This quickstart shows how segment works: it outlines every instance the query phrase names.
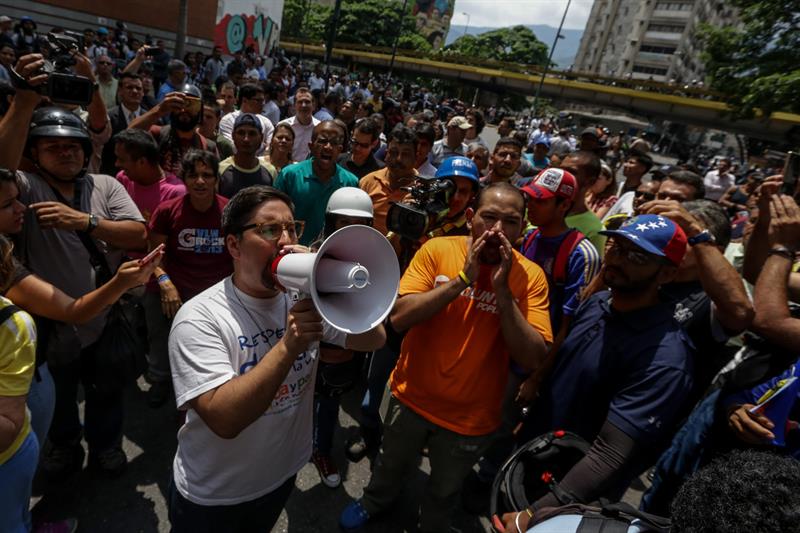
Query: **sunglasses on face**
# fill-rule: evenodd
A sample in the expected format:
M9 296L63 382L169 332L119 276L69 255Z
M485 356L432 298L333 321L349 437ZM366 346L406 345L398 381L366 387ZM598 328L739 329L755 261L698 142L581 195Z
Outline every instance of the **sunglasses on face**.
M636 191L635 194L635 198L641 198L647 201L651 201L656 199L656 194L654 193Z
M653 255L635 248L625 248L615 240L611 240L609 245L606 250L606 254L615 254L620 256L634 265L639 266L650 264L658 258Z
M291 238L299 238L303 233L305 221L297 221L282 223L262 223L250 224L242 227L240 232L242 233L250 229L254 229L257 234L266 240L274 241L279 240L285 230Z
M371 147L371 143L365 143L359 142L354 138L350 138L350 142L352 146L357 146L363 149L367 149Z

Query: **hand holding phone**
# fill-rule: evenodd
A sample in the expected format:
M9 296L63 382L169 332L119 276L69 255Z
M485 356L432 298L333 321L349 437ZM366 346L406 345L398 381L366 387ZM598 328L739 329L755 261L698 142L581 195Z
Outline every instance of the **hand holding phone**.
M153 250L143 258L139 260L139 265L144 266L148 264L165 249L165 244L162 243Z

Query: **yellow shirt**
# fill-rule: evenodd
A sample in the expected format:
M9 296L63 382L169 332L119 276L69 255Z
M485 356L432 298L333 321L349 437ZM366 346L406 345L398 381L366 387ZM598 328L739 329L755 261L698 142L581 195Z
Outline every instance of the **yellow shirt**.
M0 396L9 397L27 396L35 368L35 354L36 332L33 320L26 312L20 311L15 313L0 326ZM0 464L4 463L14 455L30 432L30 425L29 414L26 409L25 419L21 430L10 447L0 453ZM9 299L0 297L0 311L13 303Z
M404 338L399 359L391 378L391 389L397 399L424 418L442 427L463 435L484 435L496 430L501 421L501 407L509 370L510 356L502 335L499 312L490 277L493 267L485 264L473 286L464 289L458 297L430 319L412 327ZM399 291L400 296L426 292L457 277L466 260L468 236L436 237L426 242L415 255L401 280ZM552 342L548 300L548 284L544 273L540 267L515 251L507 283L524 318L548 342Z

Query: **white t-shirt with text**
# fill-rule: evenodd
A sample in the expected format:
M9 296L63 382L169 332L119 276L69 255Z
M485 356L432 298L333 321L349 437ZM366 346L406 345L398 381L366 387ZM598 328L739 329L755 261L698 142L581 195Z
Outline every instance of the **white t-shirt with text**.
M183 497L199 505L232 505L253 500L273 491L294 475L308 462L312 447L313 396L319 344L314 344L297 358L270 406L259 419L246 428L235 439L224 439L216 435L187 402L249 371L274 347L285 332L288 311L293 304L290 295L281 294L269 299L254 298L236 289L229 277L189 300L177 313L169 336L169 352L174 387L178 407L187 410L186 422L178 431L178 447L173 465L176 488ZM324 323L325 342L343 346L347 335Z

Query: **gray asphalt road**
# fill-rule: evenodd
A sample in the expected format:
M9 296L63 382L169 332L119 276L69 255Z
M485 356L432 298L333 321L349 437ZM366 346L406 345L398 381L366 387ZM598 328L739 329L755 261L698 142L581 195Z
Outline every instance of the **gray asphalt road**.
M170 479L170 469L175 450L178 421L177 411L170 404L154 410L146 405L146 383L142 380L126 393L126 415L123 446L129 459L129 469L120 479L108 480L86 470L62 485L39 488L35 492L37 503L33 513L53 518L78 517L79 532L148 533L169 531L166 496ZM334 457L341 470L344 482L341 488L329 489L321 483L315 468L309 463L299 474L295 490L273 532L309 533L338 531L338 516L350 499L360 497L370 475L370 464L368 458L354 464L344 459L343 446L346 438L355 434L356 426L353 416L360 401L360 391L353 391L344 397L335 440ZM421 460L419 467L405 480L397 480L406 487L394 511L367 527L367 533L413 531L416 523L418 505L429 471L427 460ZM491 531L488 520L460 514L453 525L465 533L480 533ZM47 495L39 500L42 488L47 488Z

